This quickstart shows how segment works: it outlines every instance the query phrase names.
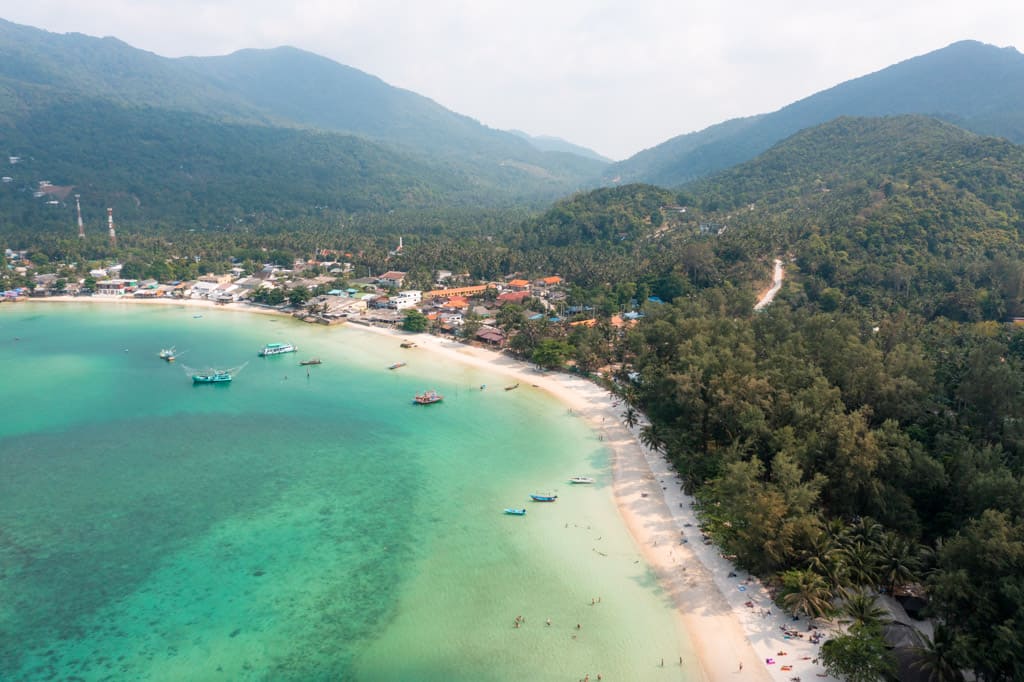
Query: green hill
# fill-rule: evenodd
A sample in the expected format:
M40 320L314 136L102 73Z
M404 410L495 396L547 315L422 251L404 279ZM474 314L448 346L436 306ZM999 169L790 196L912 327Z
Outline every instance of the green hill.
M214 146L226 159L210 168L255 168L264 164L260 156L245 158L267 138L293 140L300 148L318 144L325 131L363 137L360 159L380 154L389 158L389 171L377 178L374 164L349 164L353 157L344 153L320 166L324 187L335 185L342 193L334 201L322 196L317 204L364 204L359 183L430 185L434 205L471 200L487 205L547 201L579 188L596 178L606 163L570 153L541 151L513 134L487 128L472 119L450 112L427 98L388 85L372 76L297 49L246 50L224 57L168 59L136 49L112 38L97 39L77 34L58 35L0 20L0 127L8 154L30 156L46 141L66 137L68 127L87 133L97 148L119 147L118 130L91 119L107 107L114 118L146 109L158 129L172 114L194 116L206 139L211 137L207 128L218 123L233 124L229 137L240 138L238 146ZM158 168L130 166L141 159L130 153L109 159L111 174L154 176ZM308 174L307 170L287 166L298 155L278 154L277 179L283 185ZM82 175L65 175L59 180L67 184L84 184ZM68 158L68 166L90 167L89 158ZM57 168L43 168L43 177L59 176ZM306 197L306 188L281 193ZM352 177L358 177L357 186L349 197ZM66 108L63 121L51 113ZM344 144L350 151L360 145L351 141ZM227 185L230 178L212 178ZM218 212L212 206L196 210Z
M1012 48L999 48L972 41L963 41L817 93L772 113L729 121L696 133L679 136L607 168L604 177L607 182L648 182L665 186L675 186L749 160L790 135L841 116L880 116L915 113L941 118L978 133L1024 142L1024 56Z
M1024 257L1020 231L1024 223L1024 148L1000 139L976 135L944 122L918 115L884 118L843 118L799 133L752 161L690 186L685 190L739 233L795 255L802 289L798 293L817 303L835 307L845 296L861 305L879 309L908 308L928 317L939 315L965 321L996 319L1023 312L1020 259Z

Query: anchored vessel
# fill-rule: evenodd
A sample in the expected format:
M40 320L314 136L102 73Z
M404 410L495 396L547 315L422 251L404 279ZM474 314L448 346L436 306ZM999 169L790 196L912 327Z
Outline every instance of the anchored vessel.
M174 347L170 347L161 350L159 354L160 358L168 362L174 362L176 354L176 351Z
M591 477L581 476L576 476L569 479L570 483L577 484L591 484L595 482L595 479Z
M552 502L556 501L558 496L556 495L534 494L529 495L534 501L541 502Z
M221 370L207 370L192 375L193 382L197 384L214 383L222 383L232 381L232 375L229 371Z
M264 357L287 353L295 352L299 349L291 343L269 343L259 352L259 356Z
M429 390L421 394L417 394L413 399L413 403L423 405L431 404L439 402L443 400L443 397L434 390Z

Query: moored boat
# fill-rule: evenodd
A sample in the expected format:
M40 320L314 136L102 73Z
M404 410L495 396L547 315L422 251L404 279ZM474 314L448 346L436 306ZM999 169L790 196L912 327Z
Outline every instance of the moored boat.
M530 496L534 501L541 502L552 502L556 501L558 496L556 495L530 494Z
M319 358L311 358L311 359L300 361L300 365L306 366L311 365L318 365L323 363Z
M399 361L401 362L396 362L392 364L387 369L392 370L397 369L401 367L406 366L407 363L403 362Z
M443 396L433 390L429 390L415 396L413 400L413 404L418 404L425 405L439 402L443 400Z
M507 508L504 510L504 514L521 516L525 515L527 510L524 508Z
M290 343L269 343L258 353L260 357L265 357L287 353L295 352L299 349L294 345Z
M595 483L595 479L591 477L583 476L575 476L571 478L570 477L569 482L575 484L590 484Z
M416 342L406 341L400 344L401 347L407 349L416 347Z
M176 351L174 347L162 349L159 354L160 359L162 359L168 362L174 362L176 355Z
M197 384L216 383L224 383L232 381L232 374L224 370L215 370L211 369L192 375L193 382Z
M514 390L518 388L520 384L516 383L517 384L506 386L503 390L508 391Z

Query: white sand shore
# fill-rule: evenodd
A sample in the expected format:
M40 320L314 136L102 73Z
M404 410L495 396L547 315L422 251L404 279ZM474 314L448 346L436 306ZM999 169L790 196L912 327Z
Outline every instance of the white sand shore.
M776 609L758 581L738 570L718 553L716 546L702 544L691 498L681 491L680 481L662 456L643 447L634 432L625 427L614 396L590 381L566 374L542 372L507 355L425 334L410 335L379 327L351 325L367 332L387 335L397 340L414 340L419 348L452 360L508 376L521 384L546 390L574 411L601 435L613 453L614 494L619 509L640 550L678 606L678 616L698 655L701 680L750 680L787 682L796 677L834 682L814 661L819 649L806 640L807 621L792 622ZM240 304L221 305L185 299L154 300L141 299L54 297L32 301L183 305L281 315L275 310ZM786 626L805 632L804 638L787 639L781 630Z

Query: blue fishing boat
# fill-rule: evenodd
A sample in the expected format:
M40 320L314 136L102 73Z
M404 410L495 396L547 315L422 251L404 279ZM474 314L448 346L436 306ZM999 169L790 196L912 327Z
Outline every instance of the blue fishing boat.
M194 384L219 383L231 382L233 378L231 372L220 370L210 370L208 371L195 374L192 377Z
M524 508L506 508L504 511L505 514L511 515L524 516L527 510Z
M534 501L541 502L553 502L557 500L557 495L551 495L531 494L530 496Z

